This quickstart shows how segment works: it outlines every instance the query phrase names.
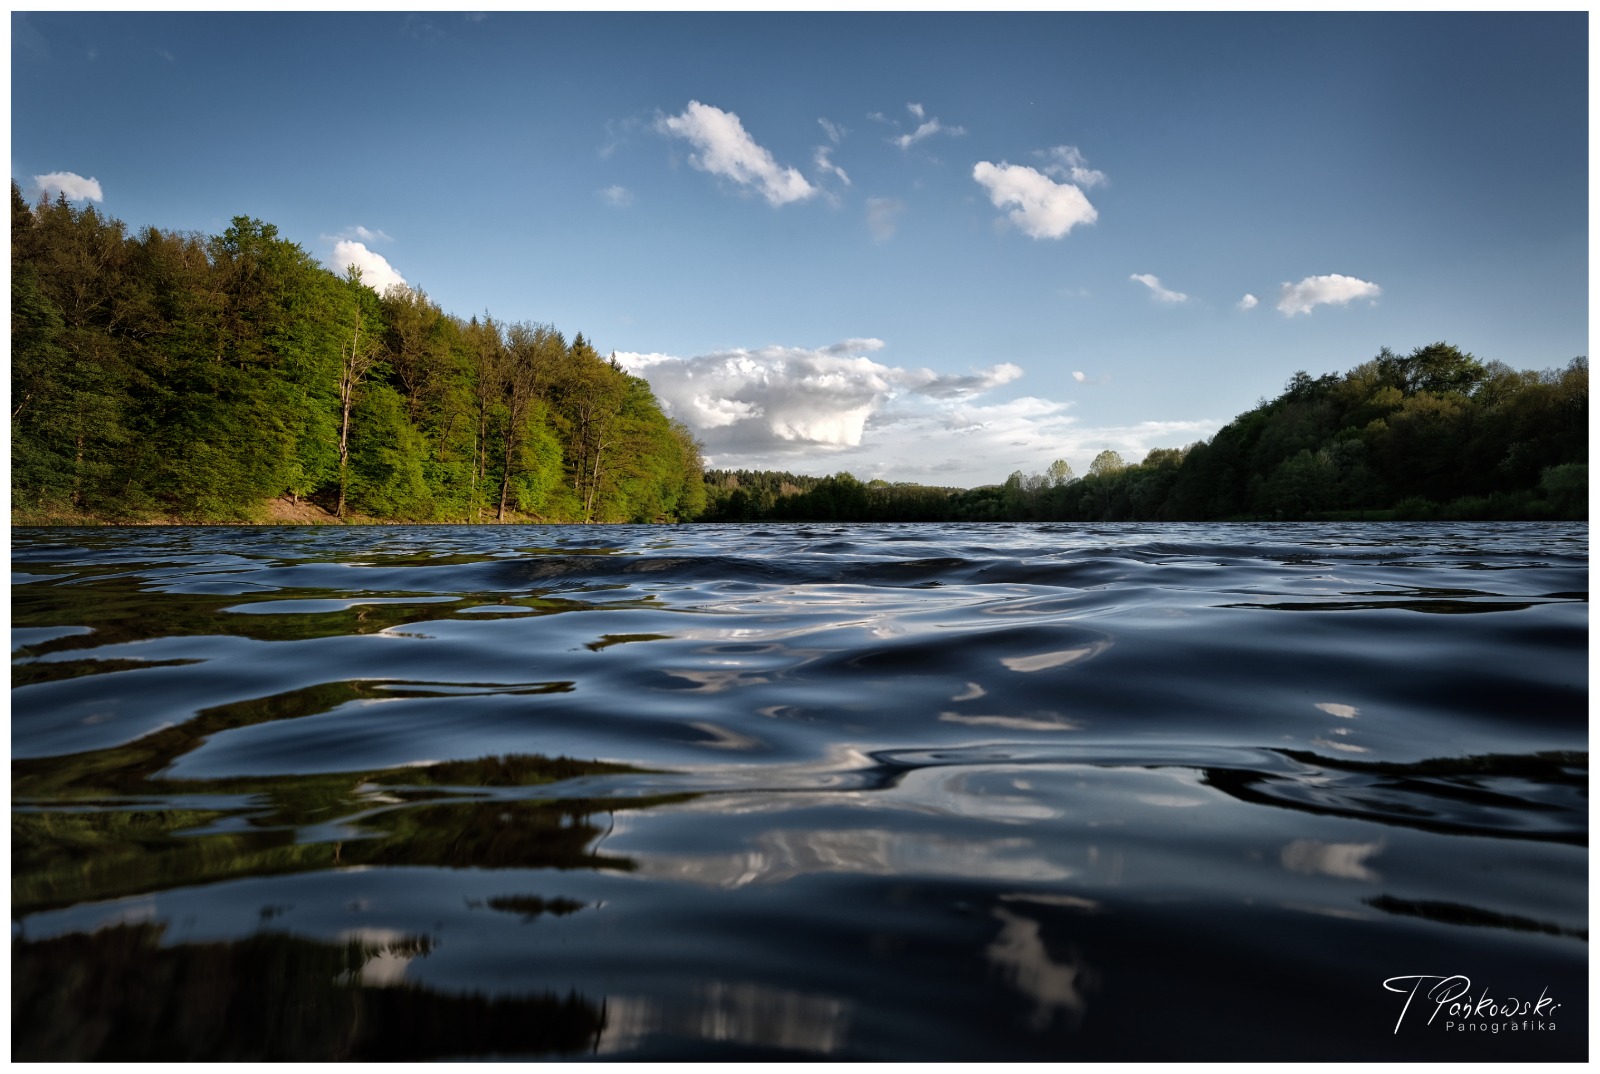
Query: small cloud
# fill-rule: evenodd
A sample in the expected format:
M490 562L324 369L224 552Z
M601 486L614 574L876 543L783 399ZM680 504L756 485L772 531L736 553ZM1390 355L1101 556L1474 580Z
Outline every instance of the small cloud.
M899 148L904 149L937 133L944 133L954 136L961 136L966 133L963 127L945 127L937 117L919 125L913 132L896 137L893 141Z
M967 133L964 128L959 126L945 126L937 117L927 118L924 107L919 103L912 102L907 105L908 111L919 124L910 132L897 135L889 139L891 143L904 150L921 141L940 133L952 136L963 136ZM900 124L879 112L867 113L869 119L898 128Z
M1036 239L1059 239L1077 225L1093 223L1097 218L1097 212L1077 185L1057 183L1047 176L1030 167L982 161L973 166L973 179L988 190L991 201L998 208L1014 207L1006 216L1024 233Z
M352 237L364 242L385 241L393 241L391 236L381 230L371 230L361 225L357 225L352 228L348 229L344 237Z
M849 131L825 118L819 118L818 123L822 126L830 141L835 145L840 144Z
M1377 284L1338 274L1307 277L1296 284L1282 283L1276 308L1286 316L1309 314L1316 305L1343 305L1360 298L1375 298L1382 293Z
M14 44L20 45L45 58L51 58L51 52L47 41L33 24L29 15L15 10L12 15L12 32Z
M1048 150L1036 151L1036 155L1049 161L1044 168L1044 172L1057 178L1070 181L1081 187L1088 188L1108 184L1109 180L1105 173L1088 167L1085 158L1076 146L1061 145Z
M599 196L608 204L616 208L626 208L632 205L635 200L634 194L626 188L620 185L612 185L599 191Z
M1140 283L1149 288L1154 298L1159 302L1172 304L1181 303L1189 299L1187 294L1166 289L1162 286L1158 277L1150 274L1132 274L1130 280Z
M867 222L869 231L875 240L881 242L886 241L894 235L898 216L905 208L904 203L896 199L884 198L868 198L867 203Z
M1080 371L1074 371L1071 375L1076 382L1083 383L1087 381L1087 377L1085 373Z
M1246 293L1237 304L1238 308L1245 311L1253 309L1258 305L1259 300L1252 294Z
M658 132L687 139L699 151L690 155L690 163L697 169L758 190L771 205L776 206L807 199L817 194L819 190L807 182L797 169L779 166L770 152L756 143L744 128L736 114L691 100L682 115L658 118L655 128Z
M167 50L163 49L158 49L155 53L169 63L175 63L176 61L174 54Z
M416 13L407 13L401 22L401 33L414 39L434 43L449 40L449 35L426 17Z
M353 266L360 269L363 283L381 295L391 286L408 287L407 283L383 256L368 249L363 243L350 239L342 239L335 244L330 264L336 272L343 273Z
M480 23L488 19L489 15L485 12L469 12L463 14L463 18L470 23Z
M909 375L905 382L910 385L910 390L917 394L941 399L962 398L982 393L1020 378L1023 374L1021 367L1008 362L995 365L971 375L937 375L925 369ZM928 378L918 383L913 380L917 377Z
M64 171L34 176L34 186L46 195L57 194L63 195L70 201L85 201L102 202L103 192L99 181L94 177L86 178L73 172Z
M833 175L840 179L846 186L852 185L848 174L831 160L831 149L827 146L820 146L815 149L814 160L815 166L820 173Z

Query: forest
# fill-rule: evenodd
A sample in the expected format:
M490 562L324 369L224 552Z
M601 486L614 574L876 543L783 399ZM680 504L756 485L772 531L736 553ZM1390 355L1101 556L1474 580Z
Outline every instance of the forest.
M706 518L727 520L998 521L1124 521L1470 519L1587 519L1587 360L1577 357L1560 369L1518 372L1500 362L1482 362L1448 343L1433 343L1403 356L1386 349L1343 375L1295 373L1278 399L1260 402L1205 441L1182 448L1158 448L1131 465L1115 451L1101 451L1081 478L1061 459L1039 474L1012 473L1002 484L962 490L858 480L848 473L820 479L785 474L709 471Z
M699 446L685 426L666 418L647 385L601 356L580 333L569 341L551 325L448 316L421 291L395 285L380 296L354 272L340 278L262 221L240 216L219 237L145 229L136 234L90 207L74 208L63 198L30 205L12 182L12 515L14 523L266 521L274 506L308 504L344 521L575 522L677 521L698 517L705 503Z
M134 235L120 222L61 198L30 205L12 182L12 517L14 523L285 521L301 504L321 517L352 522L957 521L1189 521L1255 519L1575 519L1587 517L1587 361L1578 357L1560 369L1521 372L1440 341L1400 355L1387 349L1343 374L1295 374L1279 398L1261 401L1202 443L1154 450L1136 464L1103 450L1080 477L1061 459L1039 474L1013 473L1001 484L965 489L760 471L704 470L699 446L688 427L666 417L647 384L604 357L579 333L569 341L553 325L447 315L420 290L395 285L380 296L353 271L341 278L263 221L237 216L220 237L146 229Z

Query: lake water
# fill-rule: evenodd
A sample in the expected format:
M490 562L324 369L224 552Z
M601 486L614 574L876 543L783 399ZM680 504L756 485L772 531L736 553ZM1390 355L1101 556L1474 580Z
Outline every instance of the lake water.
M1147 525L995 525L13 530L12 540L13 1059L798 1058L940 1060L1215 1059L1584 1059L1588 1044L1587 525Z

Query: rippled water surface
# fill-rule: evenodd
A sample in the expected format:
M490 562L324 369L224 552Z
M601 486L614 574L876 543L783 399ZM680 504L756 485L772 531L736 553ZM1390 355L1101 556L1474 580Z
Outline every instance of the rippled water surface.
M1351 525L910 526L13 530L12 543L13 1058L186 1058L1573 1059L1587 1056L1587 526Z

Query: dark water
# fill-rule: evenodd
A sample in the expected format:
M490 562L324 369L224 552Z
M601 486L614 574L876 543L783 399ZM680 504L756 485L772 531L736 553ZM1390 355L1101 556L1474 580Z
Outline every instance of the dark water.
M1587 526L929 526L26 530L13 531L12 1058L279 1058L1408 1059L1581 1059L1587 1055Z

